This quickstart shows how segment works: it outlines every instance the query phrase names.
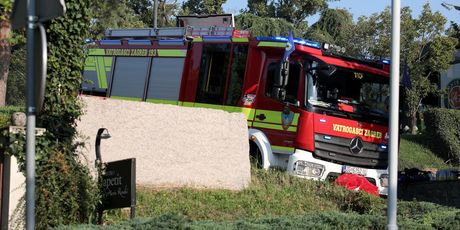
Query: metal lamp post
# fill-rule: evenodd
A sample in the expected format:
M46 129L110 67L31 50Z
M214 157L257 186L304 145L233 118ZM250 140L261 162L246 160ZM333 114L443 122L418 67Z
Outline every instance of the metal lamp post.
M101 139L107 139L111 137L111 136L106 128L99 128L96 136L95 147L96 156L95 165L96 168L98 173L98 184L100 184L101 175L102 169L102 160L101 153L100 149ZM98 224L102 224L102 220L103 210L100 206L100 208L98 208Z

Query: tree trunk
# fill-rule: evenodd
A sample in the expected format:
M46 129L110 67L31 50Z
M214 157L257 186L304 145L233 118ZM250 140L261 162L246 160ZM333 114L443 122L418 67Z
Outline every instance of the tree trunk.
M411 134L415 134L414 135L418 133L418 129L416 125L417 125L417 112L413 113L411 113L410 118L410 126Z
M6 98L7 81L8 77L9 69L11 54L10 45L8 39L10 35L11 28L11 24L9 20L1 20L0 23L0 106L5 106Z

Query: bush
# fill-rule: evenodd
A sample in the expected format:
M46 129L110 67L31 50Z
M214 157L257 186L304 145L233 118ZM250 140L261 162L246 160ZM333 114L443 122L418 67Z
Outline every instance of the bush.
M429 145L436 154L440 157L448 161L451 161L455 163L460 163L460 111L456 110L444 109L438 109L430 109L426 111L424 115L426 124L427 130L426 134L432 144Z
M264 218L221 222L209 221L193 221L187 220L183 215L169 214L164 215L154 218L141 220L139 219L123 222L115 225L103 226L88 225L72 226L63 226L56 229L62 230L83 229L183 229L386 229L386 218L382 215L361 215L354 213L322 212L298 216L289 216L269 218ZM423 213L418 213L421 215L414 219L408 219L398 216L398 226L402 229L459 229L460 217L459 212L453 215L441 216L435 216L429 221L424 221L424 217Z

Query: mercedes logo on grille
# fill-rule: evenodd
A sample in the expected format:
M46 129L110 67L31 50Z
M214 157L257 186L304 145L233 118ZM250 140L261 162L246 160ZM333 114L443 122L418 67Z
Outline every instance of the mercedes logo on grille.
M353 138L350 143L349 148L352 154L357 154L361 153L364 147L364 145L363 140L359 137L357 136Z

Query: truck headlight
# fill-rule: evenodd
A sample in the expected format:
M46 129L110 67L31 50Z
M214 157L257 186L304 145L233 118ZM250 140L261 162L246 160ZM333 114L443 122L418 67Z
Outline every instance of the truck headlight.
M388 179L389 175L387 174L381 174L380 179L380 183L382 187L388 187Z
M325 169L324 165L314 163L300 160L294 163L294 174L301 176L305 176L309 177L320 178L325 170Z

